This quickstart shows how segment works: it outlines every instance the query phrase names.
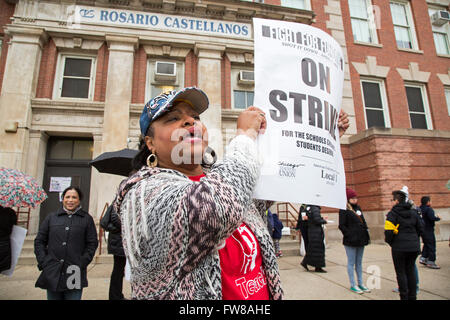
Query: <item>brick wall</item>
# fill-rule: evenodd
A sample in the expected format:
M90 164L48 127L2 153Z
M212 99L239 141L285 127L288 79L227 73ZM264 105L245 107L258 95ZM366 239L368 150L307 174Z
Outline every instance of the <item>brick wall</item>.
M15 5L7 3L5 0L0 0L0 37L3 40L2 49L0 53L0 92L1 92L3 77L6 63L6 59L8 51L8 43L10 39L9 36L5 35L5 26L11 22L10 19L14 13Z
M198 80L197 82L198 66L198 59L196 55L194 54L193 50L191 50L186 57L185 62L185 87L193 86L197 86Z
M428 13L428 7L425 1L419 0L410 1L419 48L423 52L409 52L398 50L394 35L392 18L388 1L380 0L372 0L374 6L378 9L381 28L377 29L378 40L382 47L354 44L348 4L348 0L341 0L341 5L349 60L357 128L358 132L366 130L364 110L359 75L351 62L365 63L366 56L376 56L377 65L391 67L385 81L387 99L392 128L410 128L410 122L404 81L395 68L408 69L410 62L418 63L419 70L425 72L431 72L426 88L433 126L434 130L450 130L450 118L447 111L443 84L436 75L437 73L446 74L450 66L450 59L436 55L430 20Z
M221 100L222 108L225 109L231 109L231 63L227 56L225 55L224 55L221 62Z
M409 187L410 197L416 204L420 204L420 198L425 195L433 197L433 206L437 208L447 208L450 201L450 194L446 187L446 183L450 178L450 137L434 137L403 135L377 135L376 133L347 146L352 164L351 168L346 167L346 174L351 177L349 181L358 194L361 206L367 211L386 210L391 207L391 191L400 189L404 184Z
M109 57L109 51L106 43L104 43L98 51L97 58L96 75L95 86L94 97L94 101L104 102L105 100L106 89L108 69Z
M36 91L36 98L44 98L51 99L54 85L55 76L58 52L54 41L50 38L45 45L42 51L40 66L39 70L38 81Z
M145 103L146 72L147 72L147 56L143 46L140 46L135 53L133 69L132 97L131 102L134 103Z

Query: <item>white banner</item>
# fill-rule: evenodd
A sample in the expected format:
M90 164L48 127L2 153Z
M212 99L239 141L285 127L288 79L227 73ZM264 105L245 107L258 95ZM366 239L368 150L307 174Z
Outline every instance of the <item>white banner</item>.
M340 45L328 34L321 30L304 24L254 18L255 90L254 105L265 111L267 120L267 132L259 136L258 143L263 164L260 177L254 193L255 198L269 200L311 204L346 209L345 172L340 147L337 121L341 107L344 76L344 58Z

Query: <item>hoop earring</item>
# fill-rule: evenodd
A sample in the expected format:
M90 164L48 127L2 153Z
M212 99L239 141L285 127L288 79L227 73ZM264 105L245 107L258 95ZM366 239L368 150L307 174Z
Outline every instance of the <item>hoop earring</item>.
M208 146L204 153L203 158L202 164L208 166L212 166L217 160L217 156L215 152L212 148Z
M157 157L155 154L151 153L147 158L146 160L147 166L152 168L157 166L158 162Z

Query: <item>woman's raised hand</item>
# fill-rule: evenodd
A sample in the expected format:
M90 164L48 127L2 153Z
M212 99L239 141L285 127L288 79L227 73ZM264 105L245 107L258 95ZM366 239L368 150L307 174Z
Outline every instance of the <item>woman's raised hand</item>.
M250 107L243 111L239 116L237 122L237 134L244 134L252 138L252 139L256 139L259 133L264 134L267 124L264 112L260 109L254 106L250 106Z

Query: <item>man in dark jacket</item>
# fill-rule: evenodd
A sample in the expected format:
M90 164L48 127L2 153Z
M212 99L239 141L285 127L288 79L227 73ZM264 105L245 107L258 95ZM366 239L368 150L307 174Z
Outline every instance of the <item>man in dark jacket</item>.
M421 263L432 269L441 269L435 262L436 258L436 242L434 230L435 222L440 220L440 215L436 214L431 206L431 200L429 196L425 196L421 198L421 204L420 209L422 213L422 217L424 222L423 247L422 251L422 255L419 261Z
M73 187L69 187L63 193L63 207L58 211L47 216L41 224L36 238L34 242L35 248L35 253L38 263L38 269L43 270L34 286L47 289L47 295L49 300L58 299L58 300L65 299L76 300L81 299L82 289L88 286L87 275L87 267L94 257L98 244L97 234L93 218L88 213L81 209L80 204L82 197L81 191L77 188Z
M321 217L320 213L321 207L312 205L307 205L305 211L308 218L308 243L305 256L301 264L308 271L308 265L315 266L315 272L327 273L325 272L327 271L322 268L325 267L325 252L324 235L323 224L327 224L327 221Z
M416 300L416 277L414 269L416 259L420 251L420 241L419 237L423 232L423 226L421 220L416 211L411 209L411 204L406 202L405 192L397 191L392 192L394 205L386 217L385 230L385 240L391 247L392 255L397 278L398 286L401 300Z
M13 227L17 222L17 217L16 213L13 209L5 207L0 206L0 272L11 269L11 245L10 238L12 231Z

